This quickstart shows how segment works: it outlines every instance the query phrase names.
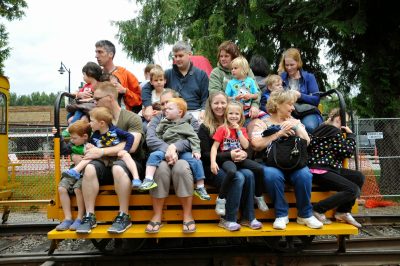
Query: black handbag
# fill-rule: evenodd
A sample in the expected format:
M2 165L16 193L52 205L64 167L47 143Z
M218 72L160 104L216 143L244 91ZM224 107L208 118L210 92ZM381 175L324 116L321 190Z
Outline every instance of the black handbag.
M307 141L297 136L290 136L286 138L280 138L272 142L271 144L265 152L264 161L266 165L277 168L283 171L291 171L299 169L305 167L307 163Z
M78 100L80 99L75 99L71 101L71 103L66 106L67 113L68 112L73 113L78 110L79 110L87 114L94 108L96 107L96 105L94 101L84 102Z
M304 103L295 103L294 105L295 109L292 113L292 116L298 119L300 119L308 115L313 114L320 114L319 108L315 106L310 104Z

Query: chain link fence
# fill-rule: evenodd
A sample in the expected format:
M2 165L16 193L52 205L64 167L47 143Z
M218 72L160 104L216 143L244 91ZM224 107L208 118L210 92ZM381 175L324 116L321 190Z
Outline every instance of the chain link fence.
M365 119L359 118L355 120L355 132L357 136L358 169L364 173L366 177L366 182L363 188L362 197L367 198L392 197L396 197L400 196L400 181L399 177L400 169L400 118L387 118Z
M47 200L54 199L56 186L55 186L53 136L51 132L51 127L35 127L31 126L25 127L10 126L9 131L9 145L8 149L9 157L12 157L17 162L14 167L14 173L12 167L8 167L9 175L8 173L9 183L13 179L16 181L17 185L13 190L12 200ZM22 203L13 207L13 209L33 211L46 208L45 204L32 204ZM62 169L69 167L69 158L62 158ZM12 177L13 174L16 176Z

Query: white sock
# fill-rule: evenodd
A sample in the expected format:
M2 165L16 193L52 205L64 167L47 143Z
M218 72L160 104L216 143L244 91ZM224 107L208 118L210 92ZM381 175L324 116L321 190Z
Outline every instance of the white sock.
M197 189L198 188L200 188L204 187L204 184L196 184Z
M145 179L153 180L153 176L145 176Z

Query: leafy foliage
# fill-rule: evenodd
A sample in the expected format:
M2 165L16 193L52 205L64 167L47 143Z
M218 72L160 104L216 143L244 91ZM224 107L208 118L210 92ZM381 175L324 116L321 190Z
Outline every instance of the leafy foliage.
M400 36L399 17L393 5L377 0L330 0L326 1L314 0L305 1L291 0L248 0L244 1L230 0L145 0L138 1L142 6L141 14L132 20L115 22L119 29L118 37L130 57L136 60L150 62L154 54L165 44L171 44L180 39L188 40L194 46L194 53L206 56L215 65L217 60L216 56L218 44L226 40L232 40L239 45L243 54L248 58L253 54L260 54L266 57L276 71L282 52L289 47L296 47L301 50L304 68L316 75L321 90L330 89L325 71L329 68L339 75L337 82L339 89L348 94L352 88L359 87L361 92L355 100L355 105L362 116L382 116L387 117L400 116L398 79L400 74L399 62ZM322 43L327 45L329 61L327 65L321 65L319 58Z
M16 93L11 93L10 96L10 106L45 106L54 105L55 102L58 95L53 93L47 94L45 92L39 93L41 92L35 92L30 95L23 95L19 96L18 97Z
M0 17L6 19L10 21L16 19L20 19L24 15L23 8L27 7L25 0L0 0ZM8 33L3 23L0 23L0 75L4 75L4 61L10 56L10 52L11 48L8 47Z

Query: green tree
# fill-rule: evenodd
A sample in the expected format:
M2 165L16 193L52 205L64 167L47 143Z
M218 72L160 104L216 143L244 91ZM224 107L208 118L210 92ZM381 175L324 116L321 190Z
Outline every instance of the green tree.
M19 19L24 15L23 9L27 7L26 0L0 0L0 18L4 18L10 21L12 20ZM10 51L11 49L8 45L8 33L4 25L0 20L0 75L4 75L4 62L10 55Z
M359 115L363 117L400 117L400 17L392 1L368 0L310 0L306 1L290 0L162 0L137 0L143 9L137 18L116 22L119 30L119 40L130 57L140 61L151 61L154 53L165 44L171 44L180 39L188 40L193 46L195 53L204 55L216 63L216 48L223 40L234 40L239 46L243 54L248 57L255 52L264 55L275 70L282 51L290 47L300 48L304 62L304 68L316 74L321 90L329 88L325 71L328 66L339 75L338 88L347 96L352 88L358 88L360 92L353 101ZM387 157L400 154L399 138L391 123L375 122L376 131L382 131L386 141L377 141L379 156ZM395 170L400 163L399 159L381 159L381 178L387 185L381 187L381 191L398 193L398 188L394 185L398 174ZM325 66L321 66L319 58L321 44L327 45L329 63Z
M254 53L264 55L276 70L282 51L290 47L296 47L301 50L305 68L316 74L321 90L328 89L326 67L334 69L339 76L338 87L347 94L353 86L359 87L361 92L354 103L362 116L400 117L398 78L400 74L399 65L400 34L399 17L391 4L377 0L337 0L323 1L317 0L303 1L281 0L249 0L245 1L225 0L146 0L137 0L142 7L139 17L130 20L115 22L119 30L119 40L130 57L139 61L151 61L154 54L165 44L171 44L180 39L188 40L193 46L195 53L205 55L215 64L217 47L222 41L230 39L237 43L245 56L249 57ZM328 46L329 63L325 66L321 65L319 60L321 44Z

